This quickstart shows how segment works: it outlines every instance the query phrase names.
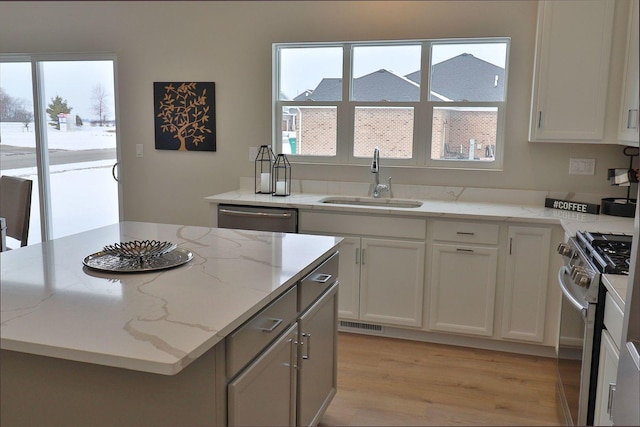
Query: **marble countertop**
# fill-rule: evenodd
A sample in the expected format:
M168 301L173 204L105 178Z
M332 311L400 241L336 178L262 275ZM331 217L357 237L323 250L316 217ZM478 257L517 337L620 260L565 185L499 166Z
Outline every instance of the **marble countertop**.
M176 374L238 327L275 297L313 269L322 258L336 250L341 239L332 237L130 222L124 222L82 233L1 253L1 309L0 342L3 349L168 375ZM83 258L112 243L147 239L170 241L193 253L193 259L187 264L171 269L154 272L116 274L89 269L83 265Z
M541 205L520 203L517 198L510 201L503 196L495 201L482 202L473 197L466 199L458 197L452 200L399 197L395 198L422 201L422 206L415 208L378 207L341 204L341 205L321 203L324 198L336 196L332 194L316 193L297 193L286 197L257 194L250 190L239 190L206 197L206 201L212 204L228 203L255 206L293 207L306 210L361 213L365 214L455 218L462 219L491 220L511 222L522 222L561 225L568 235L575 235L576 231L595 231L600 232L633 233L633 218L589 214L545 208L543 197ZM352 196L360 200L370 200L370 197Z
M602 277L604 283L607 290L611 295L614 301L621 309L624 313L628 286L629 276L604 274Z
M394 199L422 201L422 206L415 208L396 208L349 205L326 204L321 201L328 197L343 197L343 193L352 194L367 194L367 185L338 183L334 185L320 182L314 182L306 185L312 192L299 192L286 197L257 194L251 189L244 187L238 190L211 196L204 198L207 202L214 205L223 203L259 206L288 207L314 211L348 212L381 215L396 215L432 218L449 218L560 225L568 236L573 236L579 231L622 233L633 234L634 218L590 214L553 209L544 207L544 197L552 197L562 199L570 199L576 196L569 195L508 190L476 189L453 189L441 187L400 186ZM615 300L623 307L626 296L626 276L604 275ZM350 196L358 200L371 200L370 196Z

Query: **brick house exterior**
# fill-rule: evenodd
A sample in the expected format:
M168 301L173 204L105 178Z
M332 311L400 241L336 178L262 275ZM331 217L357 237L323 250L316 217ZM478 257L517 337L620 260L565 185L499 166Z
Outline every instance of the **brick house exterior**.
M441 106L434 109L432 128L432 159L461 159L492 160L496 145L497 111L460 109ZM296 108L289 107L289 114L283 114L283 130L292 135L295 131L296 149L295 154L306 155L332 156L336 154L337 116L336 108L313 106L312 101L330 101L340 99L341 79L324 79L315 90L306 92L294 100L303 101ZM433 66L430 99L434 101L492 101L501 100L504 93L504 69L488 63L469 54L463 54ZM354 124L354 157L369 157L375 147L379 147L382 157L403 159L412 157L414 120L422 120L415 116L412 108L386 107L357 107ZM354 80L353 95L356 101L378 101L386 99L393 101L419 101L420 72L402 77L386 70L380 70Z

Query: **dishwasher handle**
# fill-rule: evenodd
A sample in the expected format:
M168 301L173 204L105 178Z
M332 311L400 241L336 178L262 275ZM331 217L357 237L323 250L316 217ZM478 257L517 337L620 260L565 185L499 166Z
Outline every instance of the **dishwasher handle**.
M272 218L291 218L292 214L287 212L279 213L261 212L255 211L257 212L251 212L234 210L225 208L219 209L219 213L236 216L249 217Z

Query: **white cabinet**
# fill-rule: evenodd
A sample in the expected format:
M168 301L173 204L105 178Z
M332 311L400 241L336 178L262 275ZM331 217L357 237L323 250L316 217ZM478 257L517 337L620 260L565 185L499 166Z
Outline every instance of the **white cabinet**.
M619 358L619 352L622 335L623 320L624 314L622 309L616 304L608 292L605 299L604 325L606 329L602 331L596 393L596 398L594 418L594 425L613 425L611 414L611 407L615 396L614 392L617 379L617 374Z
M638 14L640 13L639 6L639 0L631 0L629 3L629 17L624 75L623 79L622 94L622 100L620 108L620 114L618 138L621 144L638 146L639 142L639 124L640 120L639 115L639 82L640 78L639 73L639 25Z
M541 0L539 4L537 33L530 122L529 140L544 142L586 142L603 143L606 103L615 1L609 0L571 1Z
M431 256L429 305L429 329L436 331L453 332L483 336L493 336L494 309L498 255L498 244L499 228L496 224L489 224L461 222L435 221L431 224L433 229L432 237L435 241L431 246Z
M340 246L341 260L339 271L340 282L339 293L339 305L338 314L341 319L359 320L360 294L360 260L361 256L360 249L361 239L358 237L345 237Z
M542 342L544 338L546 312L551 232L550 228L510 226L508 230L508 240L509 244L507 257L505 287L502 311L503 315L501 333L502 338L534 342Z
M598 371L596 404L594 418L594 425L598 425L609 426L613 425L611 417L611 403L616 381L619 356L619 350L616 346L611 336L607 330L604 330L601 338L600 355Z
M383 239L361 238L360 283L360 299L359 318L363 321L396 325L420 327L422 323L424 276L425 242Z
M423 307L426 220L397 217L302 211L300 215L300 232L328 234L344 237L339 250L341 255L340 267L339 314L340 319L360 320L365 322L414 327L422 327Z

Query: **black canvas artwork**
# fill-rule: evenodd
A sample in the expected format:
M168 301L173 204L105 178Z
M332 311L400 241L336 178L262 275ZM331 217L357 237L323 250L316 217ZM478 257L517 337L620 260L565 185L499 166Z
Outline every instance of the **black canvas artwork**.
M190 151L216 151L215 104L215 82L154 82L155 141L155 149Z

